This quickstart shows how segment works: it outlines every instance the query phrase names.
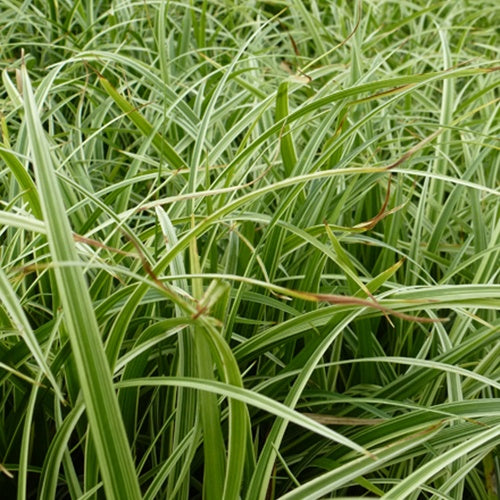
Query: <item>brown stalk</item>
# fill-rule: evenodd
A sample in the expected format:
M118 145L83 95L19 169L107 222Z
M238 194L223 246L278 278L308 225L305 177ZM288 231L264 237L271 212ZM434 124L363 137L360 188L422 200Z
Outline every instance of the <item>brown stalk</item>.
M337 305L341 305L369 307L394 316L404 320L422 323L439 323L449 320L446 318L422 318L402 313L381 305L379 303L355 297L349 297L341 295L329 294L320 294L304 292L296 292L297 295L306 300L321 302L325 302Z
M305 413L303 414L323 425L337 425L360 426L370 426L379 424L387 421L387 419L377 418L370 419L366 418L362 418L340 417L330 415L310 413Z

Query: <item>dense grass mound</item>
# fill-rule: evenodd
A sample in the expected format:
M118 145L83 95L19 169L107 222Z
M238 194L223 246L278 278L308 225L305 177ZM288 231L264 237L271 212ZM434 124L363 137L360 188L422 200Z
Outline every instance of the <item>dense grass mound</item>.
M494 0L423 1L327 1L5 0L1 2L0 287L0 497L6 498L266 500L330 498L495 499L499 490L500 394L499 178L498 3Z

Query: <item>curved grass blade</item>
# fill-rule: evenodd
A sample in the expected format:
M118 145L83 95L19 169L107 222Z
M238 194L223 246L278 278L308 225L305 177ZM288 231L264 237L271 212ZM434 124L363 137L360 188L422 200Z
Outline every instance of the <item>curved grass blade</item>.
M195 378L171 377L151 377L142 379L132 379L117 383L116 386L120 388L125 387L137 387L176 386L202 390L217 394L240 401L268 412L280 418L300 426L323 437L344 445L349 448L366 456L373 460L374 458L373 454L358 445L349 439L308 417L268 397L250 390L217 381L211 381Z
M13 322L40 368L51 384L61 402L64 402L64 397L59 387L59 385L46 360L35 335L15 293L2 269L0 269L0 291L1 301L12 319Z

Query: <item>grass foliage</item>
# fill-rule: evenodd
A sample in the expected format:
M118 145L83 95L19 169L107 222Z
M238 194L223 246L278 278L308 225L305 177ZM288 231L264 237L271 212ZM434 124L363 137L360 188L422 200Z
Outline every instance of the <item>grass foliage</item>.
M275 499L354 498L494 500L500 488L500 388L499 183L498 4L495 0L311 1L3 0L1 6L0 278L0 491L3 499Z

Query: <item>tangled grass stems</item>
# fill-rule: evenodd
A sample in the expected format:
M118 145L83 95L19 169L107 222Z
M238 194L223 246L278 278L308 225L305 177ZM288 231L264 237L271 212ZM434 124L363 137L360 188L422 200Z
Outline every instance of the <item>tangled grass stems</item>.
M2 4L0 116L0 490L5 498L255 499L278 498L496 498L500 489L499 308L499 130L497 1L491 0L425 1L202 1L49 2L11 0Z

